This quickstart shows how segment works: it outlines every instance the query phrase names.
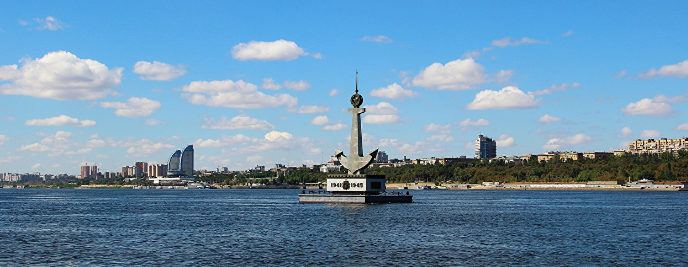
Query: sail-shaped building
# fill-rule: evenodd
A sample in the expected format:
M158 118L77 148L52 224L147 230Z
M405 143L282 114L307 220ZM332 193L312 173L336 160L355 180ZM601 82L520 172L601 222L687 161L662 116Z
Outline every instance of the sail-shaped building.
M194 150L193 145L188 145L183 152L181 150L177 150L173 153L168 162L168 166L167 177L193 177L194 165Z

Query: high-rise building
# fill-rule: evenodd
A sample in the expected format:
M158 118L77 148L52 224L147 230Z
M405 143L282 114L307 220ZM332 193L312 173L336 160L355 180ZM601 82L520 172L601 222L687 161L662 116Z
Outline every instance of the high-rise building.
M185 172L186 177L193 177L194 165L194 152L193 145L188 145L184 150L182 154L181 161L181 171Z
M135 166L137 168L136 172L141 175L144 176L146 175L144 174L148 172L148 163L146 162L137 162L136 161Z
M135 166L124 166L123 168L122 166L122 171L121 176L124 177L137 177L141 176L141 171Z
M167 165L163 164L151 164L149 165L148 166L148 177L157 178L161 178L166 176L167 172Z
M497 155L496 150L497 148L496 141L488 137L482 136L484 135L479 135L477 140L475 142L475 159L490 158L495 158Z
M168 162L167 168L167 177L193 177L194 165L194 152L193 145L188 145L183 152L179 150L175 151L170 158Z
M90 174L89 178L92 179L98 179L98 167L94 165L95 166L90 166Z
M384 163L388 162L388 156L385 151L379 151L376 158L376 162L380 163Z
M91 166L85 165L87 166L81 166L81 174L80 178L82 179L86 179L90 178L91 174Z

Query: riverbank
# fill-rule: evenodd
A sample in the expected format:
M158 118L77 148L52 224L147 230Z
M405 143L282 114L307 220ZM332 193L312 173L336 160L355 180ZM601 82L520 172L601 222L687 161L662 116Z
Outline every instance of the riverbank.
M388 183L386 186L388 190L399 190L403 189L414 190L425 190L429 189L434 190L576 190L599 191L675 191L684 190L684 184L681 183L661 185L652 184L642 185L634 184L629 186L616 184L610 184L602 185L583 183L517 183L495 184L444 184L437 186L433 183Z
M387 183L386 187L388 191L401 190L575 190L598 191L688 191L688 188L682 183L654 184L632 184L628 185L614 184L565 183L517 183L495 184L490 183L480 184L442 184L438 186L433 183ZM151 186L121 185L82 185L73 189L187 189L186 186L155 185ZM212 189L303 189L303 185L262 185L246 186L228 185L210 184ZM307 186L306 189L311 190L327 189L325 185L321 187L315 186ZM54 189L64 189L62 188L51 188ZM42 188L40 187L30 187L33 188ZM20 189L25 187L17 187Z

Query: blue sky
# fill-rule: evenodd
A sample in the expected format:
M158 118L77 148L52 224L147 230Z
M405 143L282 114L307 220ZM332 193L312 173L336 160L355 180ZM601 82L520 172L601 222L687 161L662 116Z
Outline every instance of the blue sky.
M688 133L687 106L688 44L685 2L580 1L480 2L440 1L362 1L358 2L206 1L36 2L3 2L0 18L0 172L78 173L80 164L97 164L102 171L116 171L137 161L164 163L175 150L194 144L197 168L213 169L222 165L234 170L278 163L294 166L324 163L338 148L347 151L351 120L349 98L355 90L355 71L359 70L359 87L367 112L363 115L364 151L380 148L394 158L473 156L472 144L479 133L498 140L498 155L510 156L551 151L608 151L625 148L628 141L641 138L682 138Z

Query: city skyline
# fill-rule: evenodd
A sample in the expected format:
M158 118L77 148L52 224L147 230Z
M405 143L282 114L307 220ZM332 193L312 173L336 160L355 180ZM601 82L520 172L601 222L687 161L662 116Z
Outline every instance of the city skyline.
M235 170L280 163L292 166L325 164L336 149L347 150L350 130L349 98L355 91L355 71L359 71L359 89L366 112L362 117L364 153L374 148L386 151L390 158L460 157L473 155L475 138L482 134L497 141L497 156L539 154L548 151L609 151L626 148L635 139L684 138L688 132L687 105L688 53L685 49L687 21L682 11L688 4L680 1L656 3L632 2L500 2L494 5L449 1L360 2L328 3L267 1L257 4L250 2L143 2L94 3L85 1L64 2L5 2L0 15L0 137L0 172L80 173L82 165L96 163L101 170L116 171L135 162L165 164L174 150L193 144L196 169L213 170L222 165Z

